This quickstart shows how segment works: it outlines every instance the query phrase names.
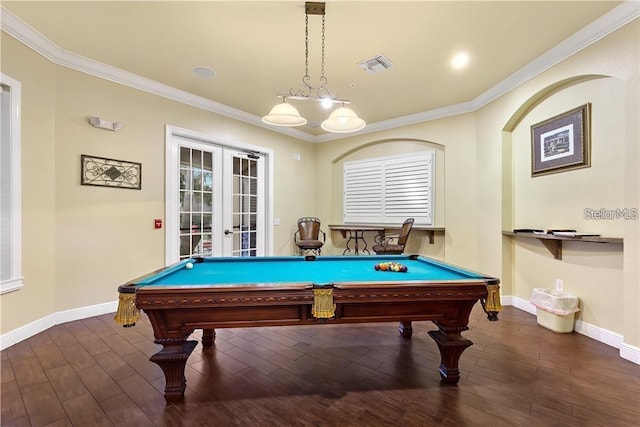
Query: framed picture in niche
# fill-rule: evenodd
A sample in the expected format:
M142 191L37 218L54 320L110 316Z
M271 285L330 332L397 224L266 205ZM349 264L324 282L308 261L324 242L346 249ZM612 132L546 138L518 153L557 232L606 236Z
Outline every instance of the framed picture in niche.
M141 163L132 162L85 155L81 155L81 185L101 186L108 187L141 190Z
M532 176L536 176L566 171L580 168L591 167L591 139L590 135L591 119L591 103L581 106L531 126L532 160Z

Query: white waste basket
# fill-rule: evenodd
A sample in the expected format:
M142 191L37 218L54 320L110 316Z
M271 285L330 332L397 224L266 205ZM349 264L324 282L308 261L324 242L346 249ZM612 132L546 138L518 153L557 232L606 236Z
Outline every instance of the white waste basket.
M562 333L569 333L573 331L574 327L575 313L580 310L578 306L579 302L577 297L557 290L541 288L534 288L531 296L530 301L537 309L537 323L542 326L555 332Z

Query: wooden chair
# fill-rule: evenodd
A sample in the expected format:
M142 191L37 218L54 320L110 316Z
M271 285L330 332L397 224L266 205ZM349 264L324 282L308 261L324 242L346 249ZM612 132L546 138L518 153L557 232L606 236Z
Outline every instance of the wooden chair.
M380 235L376 236L375 241L376 243L373 248L377 255L398 254L402 254L404 251L406 243L408 239L414 223L414 218L408 218L403 223L398 234L384 235Z
M320 255L322 246L326 240L326 233L320 229L321 221L315 217L304 217L299 219L297 223L298 229L294 234L294 242L298 248L300 255L306 255L311 254L316 255Z

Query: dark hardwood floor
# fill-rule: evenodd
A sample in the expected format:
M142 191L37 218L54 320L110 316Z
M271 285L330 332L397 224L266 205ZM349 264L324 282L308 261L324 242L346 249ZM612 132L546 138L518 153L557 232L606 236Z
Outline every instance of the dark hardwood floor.
M147 359L160 348L153 341L152 331L146 316L133 328L122 328L114 323L110 314L58 325L1 352L1 426L418 426L638 426L640 422L640 367L619 357L617 350L578 334L556 334L537 325L535 316L506 306L498 322L488 322L477 304L468 331L464 334L475 343L461 355L462 378L457 386L441 386L438 373L439 353L427 331L434 328L430 322L415 322L413 340L402 340L394 323L229 329L218 330L214 348L203 352L199 345L188 361L185 401L166 405L163 396L164 378L160 369Z

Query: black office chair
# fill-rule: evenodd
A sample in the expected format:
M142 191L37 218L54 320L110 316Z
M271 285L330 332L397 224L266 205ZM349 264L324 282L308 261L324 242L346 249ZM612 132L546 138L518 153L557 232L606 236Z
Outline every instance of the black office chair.
M403 253L411 231L414 223L414 218L408 218L403 223L398 234L384 235L380 235L376 236L375 241L376 243L373 248L377 255L397 254L401 254Z
M311 254L316 255L320 255L322 246L326 240L326 233L320 229L321 221L315 217L304 217L299 219L297 223L298 229L294 234L294 242L298 247L300 255L306 255Z

